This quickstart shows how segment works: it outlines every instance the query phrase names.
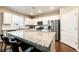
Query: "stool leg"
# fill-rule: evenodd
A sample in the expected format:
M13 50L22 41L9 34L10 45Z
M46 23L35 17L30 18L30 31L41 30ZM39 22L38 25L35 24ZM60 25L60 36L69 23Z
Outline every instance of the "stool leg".
M10 47L9 52L12 52L12 49L10 44Z
M11 46L12 52L19 52L19 45L18 47L17 43L12 43Z
M4 50L5 53L6 49L7 45L5 43Z
M3 42L1 42L1 53L3 50Z

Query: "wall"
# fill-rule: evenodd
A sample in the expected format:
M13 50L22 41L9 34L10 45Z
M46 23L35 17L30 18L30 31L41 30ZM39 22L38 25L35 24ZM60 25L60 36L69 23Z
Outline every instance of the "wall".
M2 29L2 14L0 12L0 34L2 31L1 32Z

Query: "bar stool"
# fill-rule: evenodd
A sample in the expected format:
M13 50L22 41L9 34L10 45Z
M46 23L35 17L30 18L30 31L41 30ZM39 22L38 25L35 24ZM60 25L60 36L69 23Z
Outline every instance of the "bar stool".
M19 52L19 46L17 42L16 38L13 38L12 36L10 43L12 51L13 52Z
M11 49L6 47L10 46L9 38L8 38L4 36L2 38L3 42L5 45L3 50L4 52L8 49Z
M3 45L3 41L2 37L4 36L1 32L0 37L2 41L1 44L1 50L2 52Z
M19 41L18 43L18 39L13 37L11 37L10 45L11 45L12 52L20 52L19 46L20 47L22 52L34 52L32 51L36 52L33 50L35 48L31 45L23 42L19 40ZM20 42L20 43L19 44L19 42Z
M30 47L32 46L26 43L22 42L19 44L19 48L20 46L23 52L24 52Z

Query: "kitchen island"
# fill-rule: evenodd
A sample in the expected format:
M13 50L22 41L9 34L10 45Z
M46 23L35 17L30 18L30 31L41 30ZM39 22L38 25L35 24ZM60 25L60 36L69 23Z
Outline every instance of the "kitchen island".
M10 40L12 38L10 37L15 37L19 40L21 40L21 41L29 44L33 46L41 51L45 52L54 51L55 51L55 32L47 32L43 31L29 30L19 30L21 31L17 31L7 32L7 36Z

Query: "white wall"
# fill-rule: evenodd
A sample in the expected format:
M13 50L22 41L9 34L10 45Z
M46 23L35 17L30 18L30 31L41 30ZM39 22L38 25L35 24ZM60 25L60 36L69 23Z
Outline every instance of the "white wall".
M0 34L2 31L2 14L0 12Z

